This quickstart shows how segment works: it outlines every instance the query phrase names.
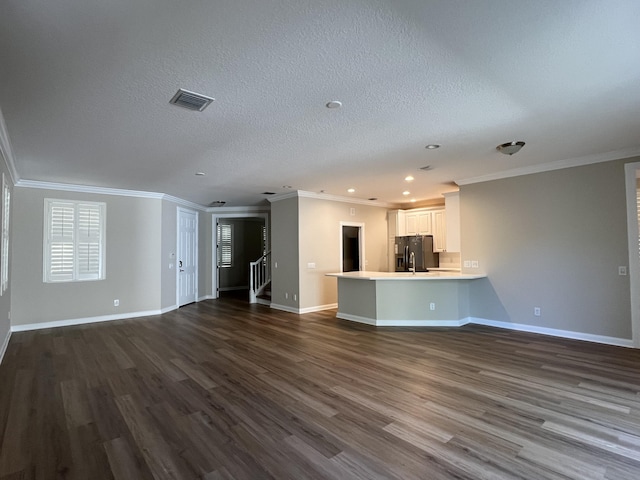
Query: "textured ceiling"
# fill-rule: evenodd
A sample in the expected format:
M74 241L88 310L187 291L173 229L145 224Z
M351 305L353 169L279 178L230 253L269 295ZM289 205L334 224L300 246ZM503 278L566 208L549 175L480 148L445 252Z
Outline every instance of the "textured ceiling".
M407 188L418 201L452 190L452 182L570 159L611 158L640 150L640 1L402 0L181 0L3 0L0 4L0 104L12 146L16 168L21 179L161 192L205 205L219 199L229 206L256 205L264 201L263 191L282 193L286 184L296 189L342 195L352 186L358 198L374 197L387 202L406 202L401 192ZM203 113L194 112L168 104L179 87L216 98ZM495 145L512 140L525 140L524 150L511 157L496 152ZM343 101L343 109L326 109L329 100ZM428 143L442 144L439 150L425 150ZM416 178L410 186L402 179L410 173ZM434 167L426 173L418 169L426 164Z

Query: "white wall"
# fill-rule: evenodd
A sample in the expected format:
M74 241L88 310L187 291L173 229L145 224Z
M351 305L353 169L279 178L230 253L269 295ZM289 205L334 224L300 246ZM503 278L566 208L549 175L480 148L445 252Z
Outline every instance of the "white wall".
M618 266L628 265L628 258L624 163L638 161L634 158L462 186L460 191L461 213L462 260L478 260L480 269L488 274L488 280L473 282L471 292L471 316L502 322L624 339L631 339L630 296L629 276L618 276ZM534 306L541 307L541 317L533 316Z
M141 312L159 310L161 305L162 279L161 259L163 233L162 222L162 201L158 199L139 198L16 187L14 191L14 211L12 263L12 322L14 326L114 315L134 314ZM43 283L43 256L44 198L51 198L107 202L106 225L106 279L100 281L53 283ZM113 299L120 299L120 307L113 307ZM175 286L172 299L175 304Z

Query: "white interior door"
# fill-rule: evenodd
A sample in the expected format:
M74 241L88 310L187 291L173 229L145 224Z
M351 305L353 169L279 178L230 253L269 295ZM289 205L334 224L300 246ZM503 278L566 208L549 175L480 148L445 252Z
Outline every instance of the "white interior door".
M198 221L197 212L186 210L178 207L178 230L177 253L177 302L179 307L197 301L197 253L198 249L197 240Z

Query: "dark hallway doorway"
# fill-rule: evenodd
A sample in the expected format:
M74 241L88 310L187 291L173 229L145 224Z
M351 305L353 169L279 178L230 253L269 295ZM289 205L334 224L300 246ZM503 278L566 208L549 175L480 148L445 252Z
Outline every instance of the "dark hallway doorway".
M361 228L356 226L342 226L342 272L359 271L361 266L360 257L360 236Z

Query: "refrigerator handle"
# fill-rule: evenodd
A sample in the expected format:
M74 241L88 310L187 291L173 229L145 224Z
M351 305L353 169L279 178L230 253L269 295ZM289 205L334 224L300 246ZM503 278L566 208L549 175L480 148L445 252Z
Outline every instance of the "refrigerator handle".
M407 270L408 268L408 261L409 247L407 244L404 248L404 269Z

